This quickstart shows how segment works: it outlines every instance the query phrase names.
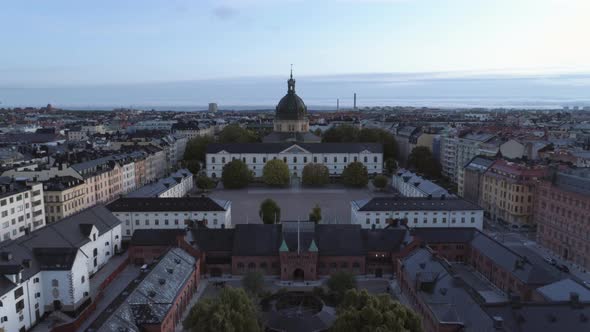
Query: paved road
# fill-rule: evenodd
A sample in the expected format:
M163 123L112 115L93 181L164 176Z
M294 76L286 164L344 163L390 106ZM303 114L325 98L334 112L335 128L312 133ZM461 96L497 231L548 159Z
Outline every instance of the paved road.
M214 198L232 201L232 223L236 224L255 223L261 223L258 213L260 203L267 198L271 198L277 202L281 208L281 220L307 220L309 212L317 204L322 208L322 223L350 224L351 220L350 201L364 199L376 196L388 195L381 193L376 193L368 189L353 189L338 187L329 187L316 189L296 188L281 189L261 188L250 188L238 190L215 190L209 196Z

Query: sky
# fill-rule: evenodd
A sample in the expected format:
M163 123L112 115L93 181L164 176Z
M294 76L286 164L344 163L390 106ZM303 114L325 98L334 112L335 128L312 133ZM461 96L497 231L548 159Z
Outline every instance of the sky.
M590 4L589 0L193 0L112 0L90 1L2 0L0 16L0 100L4 105L50 102L68 104L149 103L148 91L127 100L116 97L106 90L135 89L150 84L195 83L203 85L209 90L223 89L225 82L246 99L242 103L256 103L265 98L248 100L249 94L234 89L242 79L277 81L281 92L291 63L299 84L304 84L306 78L323 81L343 75L350 78L381 82L385 73L394 84L415 85L416 78L435 78L440 86L440 77L451 78L503 76L508 79L535 76L537 80L550 80L566 92L569 85L574 93L558 94L556 98L578 96L579 86L590 87L590 45L588 41ZM209 98L241 103L231 98L232 90ZM104 89L96 96L88 96L90 87ZM321 98L333 99L335 93L321 94L314 91ZM167 98L196 102L185 96ZM542 90L526 95L545 94ZM387 91L380 97L389 98ZM85 101L81 96L92 97Z

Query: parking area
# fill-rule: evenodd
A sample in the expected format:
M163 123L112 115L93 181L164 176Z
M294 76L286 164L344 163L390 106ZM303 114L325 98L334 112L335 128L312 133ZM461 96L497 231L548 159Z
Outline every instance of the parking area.
M283 189L263 188L249 188L237 190L215 190L209 196L213 198L232 201L232 223L236 224L255 223L262 223L258 213L260 203L267 198L275 200L281 208L281 220L307 220L309 213L317 203L322 210L322 223L350 224L351 220L350 203L353 200L365 199L377 196L390 195L392 194L378 193L366 188L360 189L354 189L342 187L328 187L326 188L287 188Z

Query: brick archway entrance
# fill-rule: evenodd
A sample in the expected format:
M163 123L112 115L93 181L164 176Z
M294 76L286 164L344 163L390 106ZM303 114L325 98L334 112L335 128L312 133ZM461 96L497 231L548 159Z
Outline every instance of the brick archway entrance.
M299 268L298 268L294 270L293 275L293 279L296 281L303 281L305 276L303 270Z

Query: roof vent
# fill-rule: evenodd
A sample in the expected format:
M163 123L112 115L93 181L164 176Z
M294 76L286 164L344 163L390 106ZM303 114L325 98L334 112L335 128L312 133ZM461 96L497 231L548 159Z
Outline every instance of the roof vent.
M176 264L180 264L181 260L177 258L175 258L174 261Z
M8 252L2 252L0 255L2 259L2 260L7 261L13 260L12 259L12 253Z
M493 321L493 326L495 330L503 330L504 321L502 317L498 316L494 316L492 317Z
M446 295L448 290L446 289L448 288L440 288L439 290L440 294L445 295Z
M419 266L421 269L425 269L426 265L427 264L423 262L419 264Z
M169 274L173 274L173 272L174 270L170 268L167 268L166 270Z
M160 278L159 280L159 284L162 285L164 285L166 281L164 278Z
M153 298L154 297L156 296L156 292L154 291L149 291L148 294L148 296Z
M31 260L29 259L23 259L22 264L23 267L26 268L31 268Z

